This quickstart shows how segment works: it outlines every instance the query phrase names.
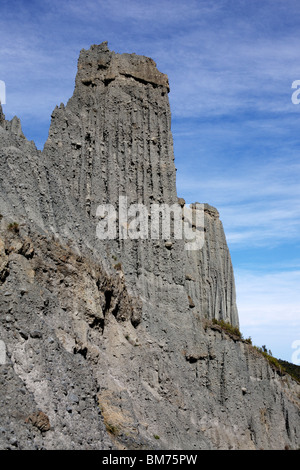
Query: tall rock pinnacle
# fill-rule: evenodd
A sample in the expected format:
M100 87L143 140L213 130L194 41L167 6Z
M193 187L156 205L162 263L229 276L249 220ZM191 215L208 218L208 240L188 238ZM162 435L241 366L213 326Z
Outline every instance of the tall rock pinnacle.
M126 194L132 202L145 202L161 198L167 203L175 200L175 174L171 131L170 133L171 119L167 95L169 88L167 76L159 72L151 59L130 54L116 54L107 48L107 43L92 47L88 51L82 50L80 54L74 92L66 107L60 107L54 111L48 139L45 146L47 153L57 154L63 165L61 169L61 178L66 177L65 183L71 195L92 217L95 213L97 205L106 202L117 203L119 194Z
M208 204L192 203L193 210L203 223L199 225L187 215L185 202L177 193L167 76L159 71L152 59L134 54L116 54L104 42L80 53L73 97L53 110L48 138L42 152L24 137L19 118L6 121L0 106L0 371L5 377L0 381L1 419L0 448L45 449L268 449L299 448L299 385L272 364L243 338L213 321L218 319L239 327L232 262L218 211ZM178 236L178 221L203 241L193 250L187 238ZM162 227L167 213L172 229L158 236L152 225L161 219ZM105 223L115 228L107 237L99 236Z
M159 72L153 59L133 54L117 54L109 50L106 42L80 52L74 93L66 106L62 105L53 112L49 136L44 149L50 176L55 187L60 182L60 188L54 190L53 199L59 194L61 199L70 201L95 223L98 204L109 203L119 210L119 196L126 196L128 204L141 203L150 208L151 204L174 204L178 202L171 124L171 115L168 97L169 87L168 76ZM173 284L182 289L185 284L186 293L178 294L186 304L177 309L185 309L190 297L195 305L195 310L204 317L223 319L237 326L238 322L232 266L221 222L206 209L205 220L209 230L203 251L190 254L185 253L183 241L173 240L172 250L166 250L165 244L159 241L143 240L110 243L113 256L117 255L122 263L126 278L134 291L149 299L150 304L162 302L156 295ZM185 283L186 278L194 280ZM214 250L209 248L214 243Z

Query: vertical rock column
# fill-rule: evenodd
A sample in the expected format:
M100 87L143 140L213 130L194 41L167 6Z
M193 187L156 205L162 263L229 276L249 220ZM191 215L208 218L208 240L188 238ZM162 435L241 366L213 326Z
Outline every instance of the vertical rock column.
M101 204L111 204L119 214L119 196L126 197L128 207L132 204L143 204L150 213L150 204L175 204L177 200L170 108L168 98L169 86L167 76L158 71L153 59L133 54L116 54L108 49L107 43L80 52L74 93L66 106L62 105L54 110L48 139L45 146L44 153L52 182L53 198L70 201L70 207L76 207L76 211L82 213L94 226L93 232L96 238L96 226L98 222L96 215L97 207ZM128 282L133 287L142 286L142 290L157 292L157 287L145 287L146 278L152 277L151 283L163 282L184 284L183 261L183 240L173 244L172 251L165 247L165 240L150 240L150 227L147 240L131 240L129 233L126 239L119 239L118 231L116 240L110 240L102 245L108 246L113 259L121 262ZM61 223L73 224L69 213L62 219L60 213Z
M97 206L110 203L119 215L119 196L126 197L127 207L133 204L143 204L149 212L148 221L151 225L150 209L152 204L174 204L178 202L177 196L170 109L168 97L169 85L167 76L158 71L153 59L133 54L117 54L109 50L106 42L80 52L74 93L66 106L62 105L54 110L48 138L43 154L48 171L52 196L57 213L57 225L62 229L67 223L69 232L77 231L79 240L89 238L89 243L96 245ZM151 312L154 306L164 311L173 310L184 313L194 301L198 313L202 316L221 318L237 324L237 314L235 305L232 268L224 234L216 212L206 210L207 227L205 245L200 252L185 254L184 240L151 239L149 227L147 239L131 239L130 233L120 240L117 222L116 240L99 241L99 249L108 253L112 265L121 265L127 282L132 291L141 296ZM126 220L125 232L131 220ZM62 200L66 206L62 211ZM189 276L196 281L188 280Z
M229 251L222 223L219 218L219 212L213 207L204 203L204 245L202 249L197 251L186 251L186 265L185 284L190 300L190 306L200 313L203 318L222 320L238 327L239 325L238 312L236 304L236 295L234 275Z

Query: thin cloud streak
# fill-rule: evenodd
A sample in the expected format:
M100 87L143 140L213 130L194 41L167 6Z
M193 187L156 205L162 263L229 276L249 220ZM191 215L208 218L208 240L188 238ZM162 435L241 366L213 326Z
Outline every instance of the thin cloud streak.
M129 19L134 21L134 32L140 34L139 43L128 33L122 42L124 49L116 52L149 52L158 63L158 67L168 74L171 82L173 115L183 117L215 115L228 115L236 110L253 108L257 111L282 112L290 110L290 87L293 80L300 76L300 65L298 59L298 44L292 35L283 37L275 35L271 39L257 34L257 26L255 22L249 24L245 18L230 19L230 12L226 11L227 2L212 3L192 1L188 5L172 1L155 1L145 4L131 0L122 9L119 1L108 2L87 1L83 9L82 3L76 1L60 3L58 8L58 2L45 2L40 28L38 21L32 23L26 8L22 9L23 21L20 29L20 15L6 23L2 19L1 26L4 38L14 36L14 40L6 43L14 45L0 54L1 63L7 63L7 57L16 56L16 49L24 58L27 53L28 65L34 61L35 67L34 74L44 75L56 69L53 65L53 59L61 66L65 65L64 73L71 73L69 61L62 58L71 47L73 58L75 46L84 47L86 39L80 45L81 28L87 25L93 39L96 35L93 27L98 22L103 23L104 18L108 23L102 32L112 37L113 43L117 43L116 36L118 28L116 20L123 22ZM44 40L41 32L45 24L49 29L49 23L55 28L50 42ZM75 21L73 29L71 20L61 28L63 17ZM153 34L153 28L160 24L159 35ZM65 42L65 30L70 33L70 40ZM48 51L48 55L38 57L40 51ZM210 28L212 22L223 27ZM106 39L97 33L98 41ZM58 20L57 10L61 11L60 22ZM77 23L82 25L79 32L77 28ZM11 67L16 67L17 63L15 60ZM60 48L63 41L63 52ZM76 40L71 46L74 36ZM24 35L27 39L24 44Z
M290 361L293 352L292 347L292 342L300 338L300 270L274 272L266 273L238 269L236 272L236 280L237 298L239 309L240 327L245 336L251 336L254 343L258 346L267 345L275 356Z

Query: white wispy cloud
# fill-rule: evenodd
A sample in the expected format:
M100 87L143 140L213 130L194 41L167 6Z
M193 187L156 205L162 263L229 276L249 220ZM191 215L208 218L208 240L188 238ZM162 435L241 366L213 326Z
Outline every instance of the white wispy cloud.
M276 158L261 161L257 160L253 166L242 160L234 166L227 167L225 162L221 172L218 167L214 170L207 168L200 163L198 165L194 163L194 169L189 168L185 171L178 174L178 192L190 201L208 202L217 207L226 230L226 235L230 245L251 246L272 245L299 239L300 227L300 188L299 184L300 164L298 159L292 158ZM205 200L199 198L205 196Z
M254 110L258 112L276 113L291 112L291 85L293 80L300 76L300 65L297 60L298 48L292 37L274 37L266 44L265 38L255 38L255 32L243 42L229 36L222 42L218 42L218 34L217 30L209 48L207 47L206 31L194 31L192 41L200 47L188 49L185 53L183 45L180 52L171 47L168 51L170 59L169 70L171 85L174 95L172 99L174 115L185 117L204 115L209 116L228 115L236 111L247 110ZM181 68L174 66L179 63ZM184 34L182 43L185 44ZM201 44L206 44L202 49Z
M292 344L296 340L300 340L300 270L284 270L268 272L252 271L236 269L236 279L237 299L239 311L240 323L240 328L246 338L251 336L254 344L258 346L266 345L276 357L286 360L291 361L293 352Z
M86 0L83 8L82 3L77 0L69 0L64 2L63 9L69 13L71 12L73 15L82 19L88 19L92 22L98 21L103 17L112 19L115 21L133 20L140 23L143 30L147 26L156 29L158 25L164 24L169 27L174 24L190 21L200 16L211 17L214 13L222 8L222 1L219 4L200 0L190 0L188 3L171 0L152 0L148 2L142 2L138 0L128 0L124 9L124 4L119 0L110 0L109 2L102 0Z
M21 3L21 8L16 9L13 15L2 15L0 25L3 41L0 60L9 79L12 75L20 77L26 90L32 91L31 101L37 96L37 101L54 101L58 92L58 84L63 85L68 77L69 86L65 85L63 97L67 97L72 91L76 60L80 49L94 43L107 39L116 52L134 52L152 56L162 71L169 74L171 85L171 101L173 115L183 118L194 116L213 116L226 115L251 108L257 111L284 112L291 110L290 89L292 81L300 77L300 65L298 59L298 44L293 34L278 35L276 30L269 37L258 30L258 22L266 19L266 13L272 18L282 6L278 4L272 16L272 8L258 6L256 20L228 8L228 1L213 2L193 0L187 3L171 0L143 2L132 0L126 1L126 9L120 0L105 1L89 0L83 4L76 0L61 2L55 1L44 1L41 10L30 8L30 3ZM242 2L240 7L249 10L248 4ZM46 76L52 83L52 87L45 84ZM19 82L11 80L13 90ZM294 8L289 10L290 14L297 15ZM21 102L17 108L22 112ZM286 10L292 5L289 1Z

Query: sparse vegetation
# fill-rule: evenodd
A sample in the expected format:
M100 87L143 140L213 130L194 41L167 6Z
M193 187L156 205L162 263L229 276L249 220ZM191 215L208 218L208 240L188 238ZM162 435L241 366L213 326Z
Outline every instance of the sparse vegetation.
M122 265L120 262L114 265L114 269L118 270L119 271L123 270L122 269Z
M273 358L271 351L269 350L268 352L266 346L259 347L255 346L253 346L255 350L256 350L262 354L269 362L270 364L274 365L277 369L281 370L281 367L278 361L274 356Z
M265 357L271 365L273 365L282 374L286 374L290 375L293 379L300 383L300 366L278 359L273 356L271 351L267 349L265 345L261 347L253 346L253 348Z
M300 383L300 366L292 363L290 363L287 361L282 360L278 359L278 361L281 367L290 375L297 381Z
M242 334L237 327L235 327L229 323L227 323L222 320L213 319L210 323L210 325L218 325L219 327L230 335L233 335L237 338L253 347L255 351L256 351L265 357L271 365L272 365L281 373L285 373L290 375L294 379L300 383L300 366L275 358L270 350L267 349L266 345L259 347L252 344L252 339L251 337L244 339ZM205 329L209 326L209 322L206 322Z
M113 424L106 422L105 423L105 424L107 432L115 436L117 436L119 434L119 430L118 427L113 425Z
M19 233L19 224L15 222L11 223L10 223L7 228L10 232L17 233Z
M157 435L155 433L153 437L158 440L159 439L161 438Z
M242 339L242 335L238 327L235 327L229 323L228 323L223 320L221 320L213 319L212 322L214 325L218 325L219 326L225 331L228 333L238 337L238 338Z
M108 390L104 390L101 394L98 395L98 404L101 411L103 417L103 421L106 428L107 432L116 437L121 433L130 432L132 420L129 414L121 408L119 399L115 396L113 392Z

